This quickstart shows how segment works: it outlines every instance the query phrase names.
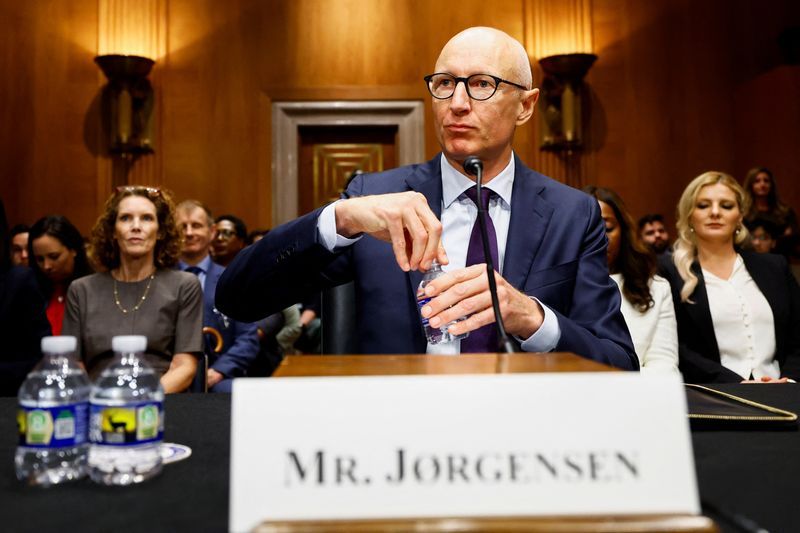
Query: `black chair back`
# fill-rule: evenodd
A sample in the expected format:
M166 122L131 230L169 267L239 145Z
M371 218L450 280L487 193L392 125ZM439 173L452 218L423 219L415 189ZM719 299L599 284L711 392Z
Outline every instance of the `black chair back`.
M321 300L322 342L322 354L352 354L357 352L357 334L355 306L355 289L354 282L350 282L323 291Z

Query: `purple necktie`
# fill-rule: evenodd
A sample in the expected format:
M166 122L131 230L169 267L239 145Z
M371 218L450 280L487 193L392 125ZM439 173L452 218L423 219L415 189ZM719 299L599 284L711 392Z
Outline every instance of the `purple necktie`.
M471 332L468 337L461 341L461 353L495 353L498 348L496 325L492 323ZM494 226L488 211L489 201L494 192L484 187L481 191L481 201L483 208L486 212L486 225L490 252L495 270L499 269L497 240ZM470 237L466 260L466 266L482 263L486 263L478 218L476 218ZM477 190L474 186L464 192L477 206Z

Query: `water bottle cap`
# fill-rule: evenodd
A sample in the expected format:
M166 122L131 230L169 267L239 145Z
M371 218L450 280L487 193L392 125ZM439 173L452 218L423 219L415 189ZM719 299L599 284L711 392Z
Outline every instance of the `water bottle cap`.
M145 351L147 346L147 339L145 336L137 335L129 335L125 336L116 336L112 337L112 351L116 352L133 353L140 353Z
M73 336L46 336L41 339L41 349L43 353L68 353L75 352L77 345L77 339Z

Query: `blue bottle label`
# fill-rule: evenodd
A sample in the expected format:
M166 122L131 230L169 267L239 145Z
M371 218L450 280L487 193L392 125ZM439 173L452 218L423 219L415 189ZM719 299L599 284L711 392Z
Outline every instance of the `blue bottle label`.
M421 314L422 308L429 303L432 299L432 297L425 297L417 300L419 309ZM421 319L423 327L429 327L429 322L428 318L424 317L420 314Z
M88 409L88 402L83 402L49 407L29 407L22 405L18 408L17 419L20 446L45 449L71 447L87 443Z
M141 403L109 406L105 405L91 404L89 438L92 443L111 446L136 446L144 444L159 442L163 440L164 419L162 402L143 402Z

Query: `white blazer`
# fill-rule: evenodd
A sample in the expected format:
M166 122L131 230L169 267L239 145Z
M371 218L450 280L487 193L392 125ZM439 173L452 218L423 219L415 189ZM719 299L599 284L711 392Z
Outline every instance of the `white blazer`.
M644 312L640 312L622 295L621 304L621 310L629 329L640 364L642 373L669 372L678 373L678 345L676 317L669 283L663 277L655 276L650 279L649 286L655 304ZM622 286L623 282L621 274L612 274L611 278L616 282L622 294Z

